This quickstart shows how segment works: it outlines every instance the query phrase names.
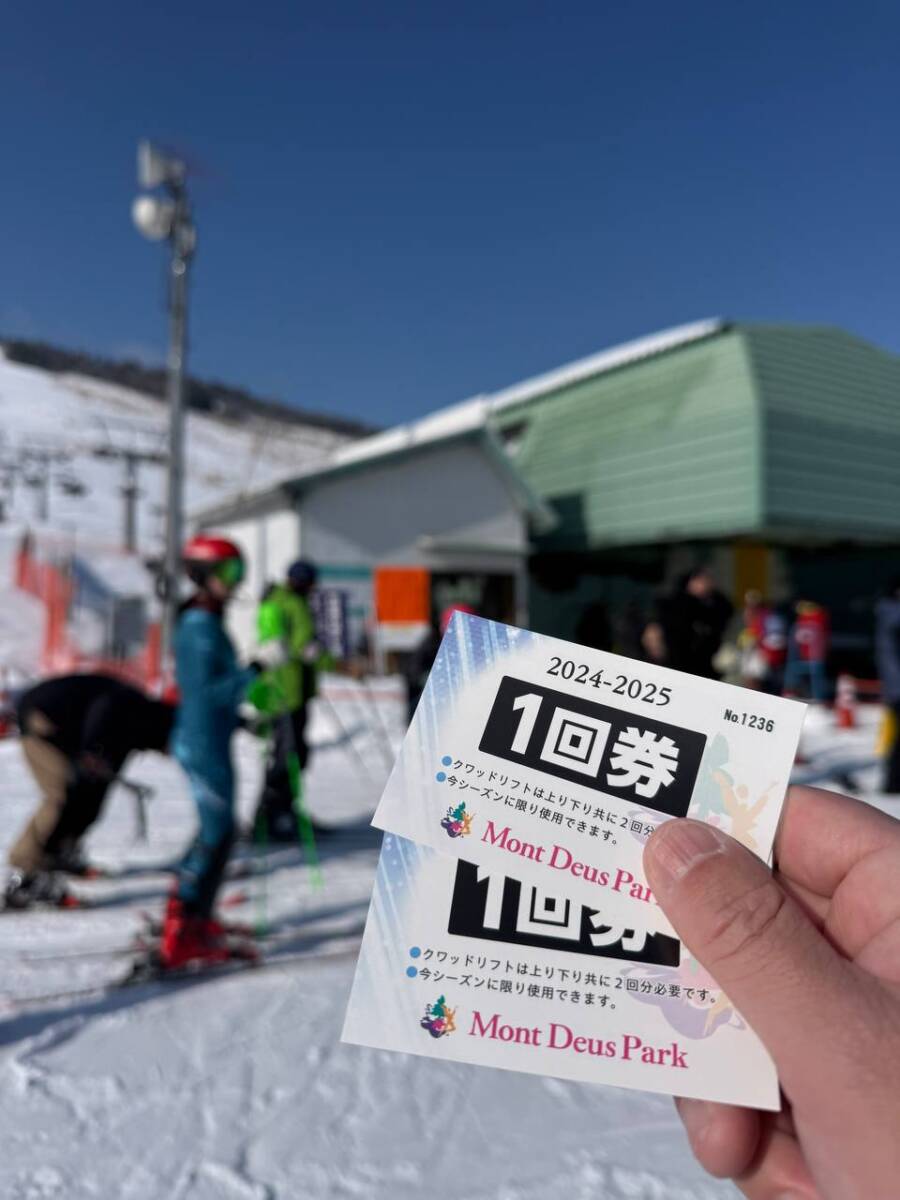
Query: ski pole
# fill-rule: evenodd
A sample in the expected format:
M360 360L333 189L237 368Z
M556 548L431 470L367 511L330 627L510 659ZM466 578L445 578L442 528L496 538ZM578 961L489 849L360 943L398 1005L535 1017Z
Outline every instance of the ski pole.
M288 755L288 768L300 843L310 867L312 886L317 889L321 887L323 882L312 823L304 804L302 774L296 746Z
M337 729L342 743L348 756L353 758L368 783L369 777L369 770L364 760L338 714L333 702L320 692L317 698L326 706L333 724Z
M261 805L255 817L253 828L253 836L257 852L254 858L255 871L259 885L256 890L256 928L259 936L264 936L268 931L268 899L267 876L263 861L268 843L268 825L265 807ZM265 776L272 749L272 728L271 723L262 744L263 770Z
M379 749L382 753L389 770L393 770L395 760L392 748L391 735L379 706L377 698L368 685L368 679L360 678L359 682L362 693L368 699L368 706L375 714L376 722L380 728L384 738L383 742L379 739Z
M297 824L298 840L310 867L312 885L316 890L322 886L322 876L312 823L305 806L299 752L293 723L290 712L286 712L283 716L288 743L287 766L293 806Z
M286 762L293 809L297 823L298 841L310 868L312 886L317 889L322 886L322 875L311 820L305 806L298 749L291 711L287 706L283 688L273 679L273 685L277 690L284 709L279 719L282 721L288 747Z
M155 795L155 789L150 786L118 775L113 781L133 796L135 804L136 824L136 842L144 842L148 841L148 823L146 802Z

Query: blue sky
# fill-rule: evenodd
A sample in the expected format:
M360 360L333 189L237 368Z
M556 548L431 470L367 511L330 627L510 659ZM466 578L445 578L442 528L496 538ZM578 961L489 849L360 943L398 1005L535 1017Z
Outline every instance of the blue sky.
M6 6L0 50L0 102L5 132L0 228L0 330L103 352L162 357L165 335L162 249L141 240L130 223L136 141L145 134L179 147L196 166L193 187L200 239L193 289L191 369L309 407L387 424L520 379L622 340L703 316L837 324L900 352L900 152L898 148L900 7L890 3L553 3L259 3L36 3Z

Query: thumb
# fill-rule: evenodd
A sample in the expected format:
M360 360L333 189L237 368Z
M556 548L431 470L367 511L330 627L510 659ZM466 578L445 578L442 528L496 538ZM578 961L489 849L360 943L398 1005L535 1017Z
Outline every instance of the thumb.
M841 958L787 893L781 888L766 865L743 846L712 826L690 819L673 819L661 825L648 841L644 854L644 869L653 892L685 945L708 971L766 1045L790 1094L794 1083L802 1087L826 1047L834 1049L835 1031L845 1027L857 990L852 964Z

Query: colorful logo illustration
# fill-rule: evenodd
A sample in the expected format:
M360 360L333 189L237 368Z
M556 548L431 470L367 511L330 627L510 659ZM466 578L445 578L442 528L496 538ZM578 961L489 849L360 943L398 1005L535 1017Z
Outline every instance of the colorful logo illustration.
M441 825L446 831L449 837L454 838L471 834L471 826L474 815L466 813L466 803L462 802L455 807L448 808L446 816L441 820Z
M456 1010L448 1007L444 996L442 994L434 1004L426 1005L425 1015L420 1022L421 1027L427 1030L432 1037L437 1039L454 1032L456 1028L454 1019Z

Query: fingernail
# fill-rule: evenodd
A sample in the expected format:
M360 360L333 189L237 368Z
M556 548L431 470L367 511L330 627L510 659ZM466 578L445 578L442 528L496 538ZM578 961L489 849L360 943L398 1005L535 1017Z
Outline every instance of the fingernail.
M725 852L726 844L718 831L705 823L693 820L676 818L665 823L650 842L648 848L656 890L674 885L700 862L715 854Z

